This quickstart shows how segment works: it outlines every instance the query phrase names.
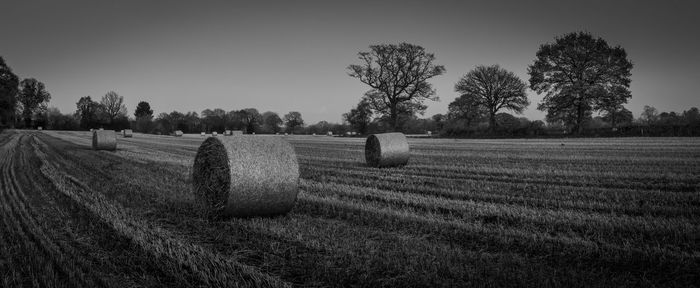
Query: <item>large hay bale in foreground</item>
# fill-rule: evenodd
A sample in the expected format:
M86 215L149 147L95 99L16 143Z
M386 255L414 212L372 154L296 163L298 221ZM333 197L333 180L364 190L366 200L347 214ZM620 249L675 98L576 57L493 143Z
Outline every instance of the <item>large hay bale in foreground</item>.
M174 132L174 136L178 137L182 137L183 136L183 132L181 130L177 130Z
M109 150L113 151L116 150L117 143L116 142L116 132L112 130L94 130L92 138L92 148L95 150Z
M270 137L227 137L223 138L209 137L199 147L194 163L192 173L194 193L197 204L208 216L261 216L283 214L288 212L293 208L298 192L299 169L295 152L291 145L282 139Z
M133 133L132 129L125 129L122 131L123 137L127 138L131 138L133 137Z
M374 167L385 167L406 165L408 162L410 154L407 139L403 133L385 133L381 134L374 134L369 136L366 141L365 148L365 154L367 165Z

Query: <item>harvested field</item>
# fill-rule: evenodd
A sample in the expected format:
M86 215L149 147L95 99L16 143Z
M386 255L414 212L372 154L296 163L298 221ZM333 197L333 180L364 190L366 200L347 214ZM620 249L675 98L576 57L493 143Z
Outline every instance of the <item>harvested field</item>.
M200 217L193 200L191 170L197 148L206 138L195 134L178 137L147 135L118 139L118 151L92 151L90 132L34 131L5 130L0 136L0 287L55 286L82 287L231 287L340 286L405 287L534 286L538 287L697 286L700 281L700 169L700 138L617 138L611 139L491 140L409 139L411 161L404 167L378 169L365 165L365 139L301 136L249 136L245 137L280 137L291 143L298 157L300 178L297 204L288 215L269 218L237 218L213 221Z

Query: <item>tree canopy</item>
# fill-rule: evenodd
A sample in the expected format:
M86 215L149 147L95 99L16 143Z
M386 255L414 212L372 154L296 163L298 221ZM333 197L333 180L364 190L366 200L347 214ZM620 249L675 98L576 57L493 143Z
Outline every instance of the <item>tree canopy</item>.
M14 127L14 118L17 100L16 98L19 91L19 77L13 73L11 68L6 64L4 59L0 56L0 127L5 126Z
M461 93L461 97L468 98L462 100L478 106L489 115L490 131L494 133L497 124L496 115L502 109L509 110L520 114L529 104L526 92L527 85L514 73L506 70L497 65L491 66L478 66L462 77L455 85L455 91Z
M39 109L46 109L46 102L50 101L51 95L46 90L43 83L33 78L26 79L23 79L20 83L21 90L19 92L18 100L22 107L22 117L25 123L25 127L31 127L32 115Z
M288 133L289 132L294 132L295 128L300 127L302 127L304 124L301 113L300 113L296 111L292 111L285 115L284 116L284 122L287 128Z
M142 101L138 103L134 113L135 118L146 117L152 117L153 113L154 113L152 109L151 108L149 103L145 101Z
M103 96L100 103L105 117L106 117L110 124L114 123L118 117L126 117L127 113L127 107L123 104L124 98L113 91L110 91Z
M547 111L547 119L554 121L563 121L578 133L582 133L584 121L590 118L591 112L603 109L601 100L605 98L611 98L616 102L621 104L626 103L631 96L629 88L632 64L627 58L626 51L619 46L611 47L603 38L594 38L590 33L582 32L575 32L556 38L554 43L542 44L536 54L536 61L528 67L530 88L540 94L545 93L544 98L538 106L539 110Z
M364 95L374 112L387 116L391 119L394 130L398 129L401 110L413 113L426 110L423 104L424 99L436 100L435 91L427 80L433 77L443 74L445 70L444 66L434 64L435 58L434 54L426 52L422 46L406 43L392 44L370 45L370 51L358 52L361 63L348 66L350 76L357 78L372 88Z
M372 119L372 111L370 107L370 103L366 99L362 99L355 108L351 109L348 113L343 114L343 119L359 133L362 134L366 134L369 125Z

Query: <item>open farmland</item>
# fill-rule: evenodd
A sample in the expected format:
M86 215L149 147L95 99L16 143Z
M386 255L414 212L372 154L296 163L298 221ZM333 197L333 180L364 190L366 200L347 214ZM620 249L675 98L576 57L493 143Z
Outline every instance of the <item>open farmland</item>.
M127 286L390 286L407 287L444 286L698 286L700 276L700 138L657 138L514 140L409 139L412 159L405 168L374 169L364 165L364 139L300 136L286 137L296 150L300 167L300 192L295 208L287 216L210 221L200 218L192 203L190 169L202 136L175 137L134 134L134 138L118 138L118 151L92 151L89 132L11 131L0 133L0 286L122 287Z

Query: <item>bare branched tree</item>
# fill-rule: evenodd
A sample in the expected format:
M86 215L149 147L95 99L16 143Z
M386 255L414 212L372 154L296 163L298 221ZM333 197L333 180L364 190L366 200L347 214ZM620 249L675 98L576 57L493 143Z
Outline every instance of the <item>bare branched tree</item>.
M434 90L427 80L433 77L443 74L445 70L444 66L434 64L435 58L434 54L428 53L421 46L405 43L396 45L392 44L372 45L369 52L362 52L358 54L362 64L351 65L348 67L350 76L358 79L372 88L366 95L371 95L370 103L374 112L387 116L391 119L393 128L396 129L399 125L400 110L406 110L406 107L425 107L422 103L425 99L437 100Z

